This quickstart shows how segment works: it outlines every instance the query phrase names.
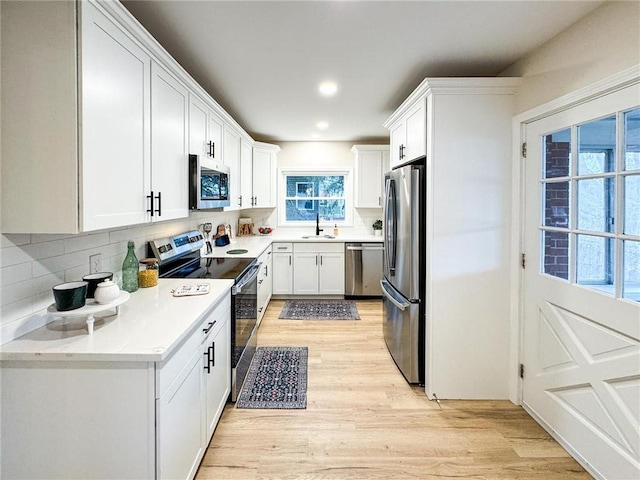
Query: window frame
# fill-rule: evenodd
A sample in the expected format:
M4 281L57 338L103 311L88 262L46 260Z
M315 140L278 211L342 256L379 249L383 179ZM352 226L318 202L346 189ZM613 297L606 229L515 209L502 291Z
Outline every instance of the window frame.
M539 141L544 142L545 136L565 130L570 130L570 169L568 175L553 177L545 177L545 166L541 164L539 180L541 207L541 216L538 230L540 246L540 264L538 268L539 273L575 285L589 288L596 292L604 293L615 298L627 298L624 291L624 241L640 241L640 236L624 233L625 204L624 191L625 178L640 175L639 170L626 170L625 155L625 113L639 109L640 106L634 106L562 128L542 135ZM590 179L612 179L614 191L614 228L609 232L578 229L578 182ZM578 156L585 151L579 151L579 142L578 127L608 117L616 114L615 148L606 153L608 159L614 153L613 169L599 173L578 173ZM578 281L578 253L577 249L579 236L588 236L605 239L605 256L609 259L605 267L605 275L604 284L594 280ZM569 223L567 227L545 225L545 186L564 182L569 184ZM555 232L568 235L568 279L545 272L545 232ZM603 152L601 150L587 149L593 151Z
M278 200L277 204L278 208L278 227L304 227L315 226L315 221L287 221L286 216L286 205L287 195L286 180L288 176L344 176L345 219L341 221L337 220L320 220L320 226L338 225L338 227L349 227L353 226L353 210L354 206L353 187L354 176L353 173L353 168L343 167L316 167L312 168L298 167L278 167Z

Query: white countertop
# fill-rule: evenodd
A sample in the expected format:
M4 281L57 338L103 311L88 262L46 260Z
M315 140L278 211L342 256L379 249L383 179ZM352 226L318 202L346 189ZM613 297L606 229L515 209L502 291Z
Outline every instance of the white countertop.
M383 243L383 237L371 234L349 235L339 235L333 238L319 237L321 238L302 238L304 234L294 233L276 232L270 235L259 235L235 237L231 239L231 243L223 247L219 247L213 246L212 254L202 255L206 257L218 258L225 257L256 258L273 243L278 242L311 243L315 242L330 243L364 242L377 243ZM228 254L227 251L236 249L246 249L248 253L240 254Z
M77 361L139 361L152 362L165 360L217 301L228 295L233 284L233 280L187 279L160 279L157 287L142 288L131 294L131 298L120 306L120 315L116 316L114 309L95 314L94 334L88 335L85 318L68 318L66 326L63 319L56 319L46 325L10 342L0 346L0 360ZM205 295L174 297L171 292L181 286L208 282L211 291Z

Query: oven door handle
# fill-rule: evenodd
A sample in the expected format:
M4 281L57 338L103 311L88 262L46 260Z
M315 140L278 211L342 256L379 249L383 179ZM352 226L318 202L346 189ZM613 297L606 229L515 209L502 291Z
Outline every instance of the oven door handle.
M253 266L251 271L243 276L241 279L241 281L232 288L232 294L235 295L241 293L244 286L252 282L258 275L259 270L262 264L263 263L258 263Z

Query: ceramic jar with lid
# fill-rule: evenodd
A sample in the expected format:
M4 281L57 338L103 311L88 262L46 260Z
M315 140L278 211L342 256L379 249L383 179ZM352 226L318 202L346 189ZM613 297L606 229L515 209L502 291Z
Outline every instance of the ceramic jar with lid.
M145 258L140 260L139 264L138 281L140 287L152 287L158 285L158 269L159 271L158 260L155 258Z
M120 290L117 284L110 280L106 280L103 282L98 284L95 291L94 296L96 303L101 304L106 304L110 303L114 301L118 298L120 294Z

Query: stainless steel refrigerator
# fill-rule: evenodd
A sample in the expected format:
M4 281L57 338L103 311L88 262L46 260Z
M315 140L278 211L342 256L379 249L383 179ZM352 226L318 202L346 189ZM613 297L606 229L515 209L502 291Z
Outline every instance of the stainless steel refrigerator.
M426 224L425 163L424 158L410 164L393 170L385 174L384 230L383 277L381 281L383 300L383 331L386 344L396 364L409 383L424 384L425 378L425 252Z

